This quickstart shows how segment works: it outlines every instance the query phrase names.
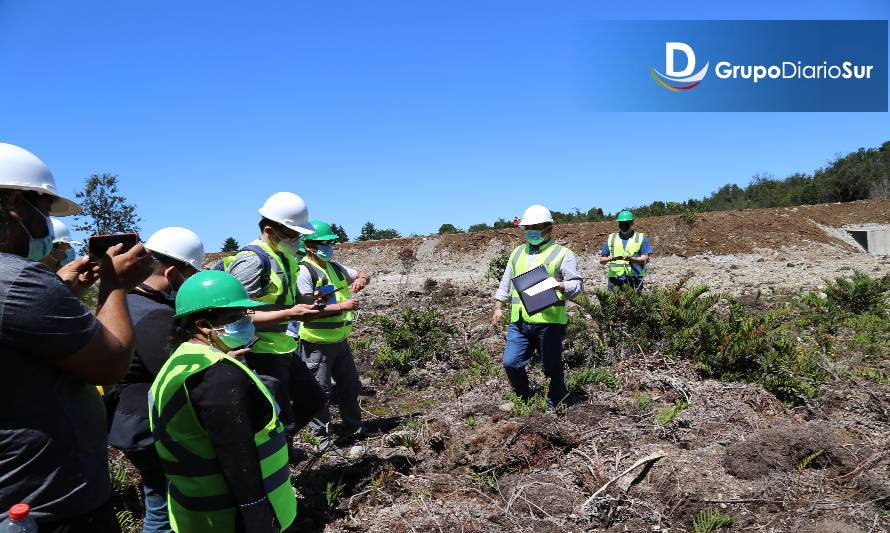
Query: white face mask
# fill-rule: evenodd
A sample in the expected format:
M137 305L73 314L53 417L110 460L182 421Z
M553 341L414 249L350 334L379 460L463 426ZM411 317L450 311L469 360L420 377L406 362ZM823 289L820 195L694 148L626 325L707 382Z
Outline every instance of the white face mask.
M300 238L287 239L284 239L278 242L277 246L277 250L282 253L286 255L295 256L298 254L300 246Z
M34 238L23 222L19 221L19 223L30 239L29 243L28 258L34 261L40 261L49 255L53 249L54 233L54 229L49 217L45 216L42 212L29 201L25 200L44 220L48 227L48 232L46 236L42 238Z

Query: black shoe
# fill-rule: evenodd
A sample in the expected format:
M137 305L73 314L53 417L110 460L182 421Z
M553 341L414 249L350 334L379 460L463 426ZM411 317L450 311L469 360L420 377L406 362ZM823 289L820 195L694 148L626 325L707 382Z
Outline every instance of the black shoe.
M295 447L289 447L288 452L289 464L294 465L298 464L303 461L307 458L307 454L302 449Z

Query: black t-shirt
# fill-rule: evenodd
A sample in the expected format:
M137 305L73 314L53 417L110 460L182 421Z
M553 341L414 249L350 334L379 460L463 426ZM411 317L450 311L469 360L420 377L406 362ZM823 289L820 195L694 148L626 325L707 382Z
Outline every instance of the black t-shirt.
M170 355L169 344L174 313L171 299L145 285L127 295L127 302L134 330L135 353L126 376L113 390L113 394L117 394L117 403L108 438L109 444L118 449L129 451L141 450L153 446L154 441L151 435L148 418L147 398L150 387L158 373Z
M106 452L106 418L103 404L96 387L56 367L56 363L83 348L102 328L94 316L54 273L41 264L10 254L0 253L0 519L5 519L8 509L17 502L29 503L34 519L77 516L95 510L107 501L111 494Z

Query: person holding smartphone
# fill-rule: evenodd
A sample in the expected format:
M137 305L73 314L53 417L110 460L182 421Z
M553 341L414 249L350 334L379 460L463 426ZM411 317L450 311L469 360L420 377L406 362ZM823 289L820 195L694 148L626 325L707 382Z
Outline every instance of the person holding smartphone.
M96 386L116 383L127 373L135 341L125 295L151 273L151 258L140 244L122 253L122 246L115 246L98 259L78 258L55 273L39 262L52 250L53 236L49 217L80 214L81 206L59 195L53 175L39 157L19 147L0 142L0 302L0 405L4 406L0 413L0 522L14 503L27 502L42 533L84 531L99 533L119 531L111 501L112 491L107 465L105 409ZM98 311L94 314L74 294L98 280Z
M173 338L175 350L160 370L150 389L148 406L155 447L169 484L169 513L172 529L184 533L239 532L272 533L284 530L292 524L297 512L296 495L290 480L287 437L273 396L256 374L244 364L243 357L256 337L252 314L264 304L250 299L242 284L230 274L208 269L187 279L176 294Z
M326 221L312 220L315 232L302 239L307 254L300 265L297 286L304 302L319 302L321 310L319 318L303 322L300 332L301 345L300 354L307 366L314 374L323 391L330 397L332 389L332 379L336 384L338 405L343 424L341 435L348 438L362 437L365 430L358 401L361 385L353 355L347 340L351 333L354 314L359 306L358 301L352 297L352 292L360 292L370 283L370 276L365 272L355 270L334 261L334 244L340 239ZM331 427L331 416L327 404L317 412L310 425L316 435L325 438L324 445L330 445Z
M173 323L175 294L187 279L203 270L204 258L204 247L200 237L190 230L180 227L168 227L155 232L144 244L154 259L154 269L149 277L126 296L133 324L135 340L135 353L128 372L120 384L106 391L107 405L113 407L108 440L110 445L122 451L139 472L143 488L145 514L142 533L160 533L172 531L168 516L167 499L167 483L162 466L154 447L154 441L149 427L147 397L150 386L170 355L169 345L171 328Z
M652 246L648 237L645 233L635 231L633 227L634 217L630 210L622 210L617 216L619 231L609 235L597 255L598 263L607 266L607 289L611 291L618 287L627 286L641 291L646 273L646 268L652 253Z

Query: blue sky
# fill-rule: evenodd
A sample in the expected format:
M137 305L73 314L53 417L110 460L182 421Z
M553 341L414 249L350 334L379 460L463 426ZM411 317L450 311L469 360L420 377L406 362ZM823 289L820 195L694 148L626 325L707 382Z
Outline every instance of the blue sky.
M585 25L600 19L888 19L890 6L887 1L699 2L542 2L538 1L212 2L129 2L0 0L0 140L30 148L50 165L63 191L72 193L90 173L119 173L124 194L138 205L144 235L169 224L190 227L215 251L229 234L244 244L256 235L257 209L269 194L285 189L308 200L311 216L342 224L353 237L365 221L411 233L432 233L445 221L461 226L518 214L532 202L562 211L599 206L609 211L658 199L677 200L701 196L728 182L746 183L758 172L783 177L797 171L811 172L835 155L890 140L888 113L620 113L590 112L583 106L581 50Z

